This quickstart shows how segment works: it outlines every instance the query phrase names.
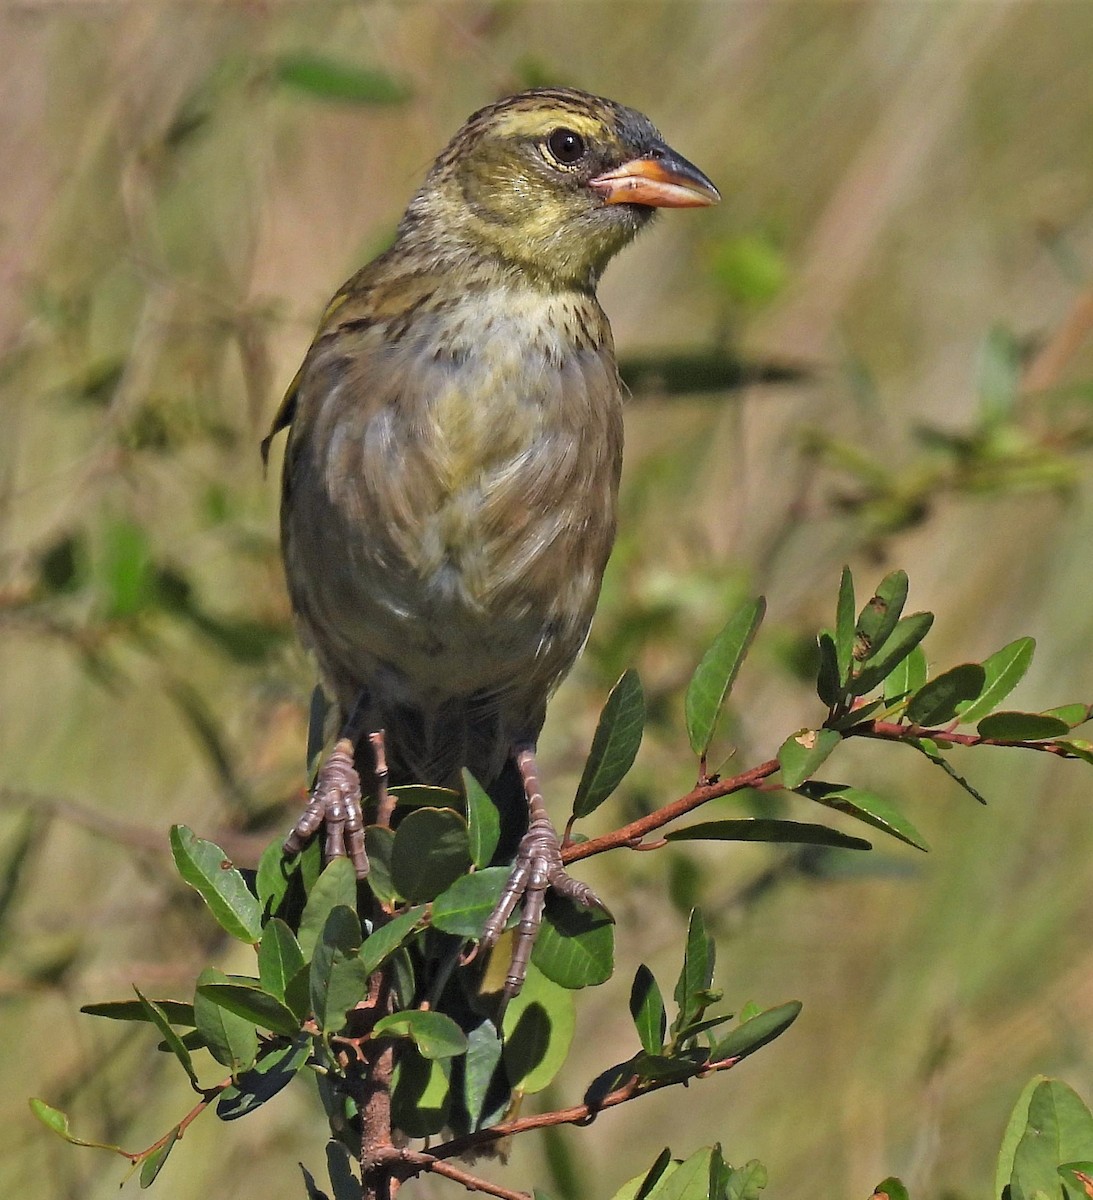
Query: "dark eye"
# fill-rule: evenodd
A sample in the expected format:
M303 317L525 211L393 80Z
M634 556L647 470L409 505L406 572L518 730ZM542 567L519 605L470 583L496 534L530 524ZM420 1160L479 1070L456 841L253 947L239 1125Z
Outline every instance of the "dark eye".
M560 128L553 131L547 139L547 148L556 161L565 165L571 165L575 163L584 155L586 148L585 141L578 133L566 128Z

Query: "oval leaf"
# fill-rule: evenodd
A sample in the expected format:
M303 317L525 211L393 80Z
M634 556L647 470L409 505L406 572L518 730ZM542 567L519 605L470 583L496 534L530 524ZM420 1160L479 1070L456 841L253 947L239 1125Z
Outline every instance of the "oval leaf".
M920 645L914 647L910 653L899 663L884 680L883 693L886 703L893 704L906 700L926 684L928 677L928 668L924 652Z
M884 681L900 662L923 640L934 622L933 613L920 612L901 619L885 643L862 667L853 679L851 690L855 696L864 695Z
M819 781L810 781L798 789L799 793L818 803L858 819L922 851L927 851L928 847L914 826L886 799L873 793L845 785L824 783Z
M985 675L985 681L978 698L957 704L957 711L962 722L973 723L992 712L1010 693L1025 674L1032 660L1036 641L1030 637L1022 637L1012 642L987 658L982 664Z
M1038 741L1065 736L1069 732L1070 726L1061 719L1044 714L1004 711L994 713L982 719L977 726L977 731L982 737L1002 741Z
M542 925L534 947L532 960L547 978L565 988L577 989L602 983L610 978L613 968L613 923L602 913L585 909L566 899L552 894L548 899Z
M709 748L724 704L765 613L766 601L761 597L742 606L727 623L701 661L690 682L685 700L686 724L691 746L696 754L704 756Z
M575 1028L575 1001L571 991L555 984L531 964L522 991L508 1003L503 1020L503 1054L506 1073L513 1089L524 1094L540 1092L551 1083L564 1063L569 1051Z
M829 729L816 730L802 729L787 739L778 752L778 759L781 766L783 787L792 790L811 777L827 758L841 740L841 736L837 731Z
M497 866L463 876L437 897L432 906L431 925L444 932L465 937L476 937L480 935L485 922L495 907L510 875L509 867Z
M824 826L787 820L756 818L742 818L701 823L666 834L667 841L707 840L740 841L819 845L846 849L867 850L872 848L869 842Z
M630 997L630 1011L643 1049L650 1054L657 1054L662 1050L667 1027L664 1001L654 975L644 963L638 966L632 986Z
M856 661L867 661L878 650L883 647L898 623L908 594L908 577L904 571L896 570L887 575L878 587L877 591L861 611L854 630L854 657Z
M355 910L357 895L357 879L353 865L347 857L338 857L328 863L313 885L301 916L297 938L305 961L309 961L331 911L336 907L343 906Z
M294 935L286 923L276 917L266 924L258 950L258 973L263 989L284 1001L287 984L304 964L304 956Z
M258 1050L258 1037L254 1021L240 1016L220 1006L202 992L202 987L207 984L228 982L226 974L215 968L207 968L198 976L194 1004L196 1026L210 1052L216 1061L229 1068L234 1076L254 1063Z
M274 62L274 78L281 84L306 93L320 100L352 104L397 104L406 101L411 95L410 88L383 72L326 56L302 52L281 55Z
M423 1057L432 1060L452 1058L464 1054L468 1045L466 1036L456 1023L447 1015L435 1011L409 1010L390 1014L380 1019L374 1027L373 1036L405 1037L412 1040Z
M247 888L242 876L220 848L213 843L199 838L187 826L175 825L170 830L170 843L176 867L182 879L199 893L222 928L232 936L246 942L257 943L261 936L261 915L258 901Z
M636 671L628 669L615 684L601 713L588 758L585 764L573 806L573 817L581 818L589 815L612 794L632 766L641 743L645 719L645 702L641 683Z
M230 981L222 982L199 983L197 993L228 1012L276 1033L292 1036L299 1032L300 1023L292 1012L283 1002L256 986Z
M392 881L399 894L414 904L434 900L457 879L469 870L471 863L467 824L461 815L448 808L419 808L405 817L396 831L391 860Z
M475 867L482 868L487 867L496 850L500 835L500 819L497 807L472 774L465 768L462 773L467 806L468 830L468 840L471 858Z
M710 1053L710 1061L719 1061L744 1058L781 1035L796 1019L803 1007L800 1001L792 1001L764 1011L739 1025L716 1043Z
M906 711L907 720L922 726L944 725L955 719L960 705L974 701L980 696L985 684L986 675L983 666L973 663L966 663L954 667L926 683L909 701Z
M407 910L374 930L361 947L360 958L369 976L374 971L411 936L423 918L426 910L422 905Z

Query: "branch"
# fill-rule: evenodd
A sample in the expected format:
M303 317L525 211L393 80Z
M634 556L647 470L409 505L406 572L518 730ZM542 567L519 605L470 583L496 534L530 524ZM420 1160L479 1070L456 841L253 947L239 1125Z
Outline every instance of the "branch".
M975 734L958 733L947 729L930 729L911 724L902 724L879 720L867 721L843 731L843 737L860 736L881 740L898 741L926 738L944 745L969 747L985 745L1033 750L1069 758L1077 757L1054 740L1040 741L990 738Z
M423 1160L446 1160L504 1139L532 1130L568 1124L589 1124L600 1112L664 1088L700 1080L736 1065L740 1058L728 1058L718 1062L705 1064L692 1075L684 1079L644 1080L635 1075L624 1084L593 1104L585 1103L568 1108L515 1119L448 1141L419 1156ZM429 1161L422 1161L420 1165L424 1170L436 1170Z
M655 848L641 844L646 836L708 802L744 789L756 787L781 768L777 759L768 761L730 778L713 780L699 785L686 795L616 830L584 842L563 846L562 861L567 864L622 847L633 849ZM844 738L861 737L892 741L907 741L926 737L946 746L974 746L985 745L1033 750L1066 758L1076 756L1053 740L1040 741L992 738L974 734L880 720L868 720L841 731Z
M698 786L689 793L669 804L616 830L585 842L565 846L562 851L563 862L567 864L621 847L637 849L645 835L666 825L707 802L759 784L780 769L780 763L774 758L728 779L717 779Z

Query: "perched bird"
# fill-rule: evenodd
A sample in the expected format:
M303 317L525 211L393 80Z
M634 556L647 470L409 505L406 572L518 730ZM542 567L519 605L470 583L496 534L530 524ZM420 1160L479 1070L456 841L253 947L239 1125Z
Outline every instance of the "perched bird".
M332 301L266 440L290 426L283 471L281 547L298 627L340 709L343 736L319 775L307 809L285 844L292 854L325 822L327 856L347 854L365 875L361 786L353 761L372 764L379 811L388 815L387 779L459 787L459 769L468 767L500 806L527 803L529 820L508 885L481 939L491 947L521 899L524 907L504 995L519 991L548 887L595 906L601 902L562 870L559 840L544 807L534 754L548 699L586 642L614 535L623 438L622 399L610 327L596 297L596 285L608 261L663 207L699 207L718 202L718 192L704 174L668 146L645 115L575 89L541 88L508 97L475 112L440 154L401 220L393 246L353 276Z

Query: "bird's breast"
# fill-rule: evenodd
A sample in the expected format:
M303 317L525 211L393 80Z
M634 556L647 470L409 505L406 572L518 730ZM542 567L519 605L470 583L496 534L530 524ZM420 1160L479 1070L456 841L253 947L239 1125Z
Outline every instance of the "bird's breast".
M575 657L587 633L613 537L622 443L621 400L608 332L600 312L536 296L473 294L414 320L363 358L350 357L327 367L327 394L312 435L325 483L311 525L341 543L341 567L331 576L329 552L312 547L326 561L326 622L346 632L345 645L362 645L377 656L395 640L403 663L415 674L465 675L459 687L482 686L511 670L541 664L545 674L560 675Z

